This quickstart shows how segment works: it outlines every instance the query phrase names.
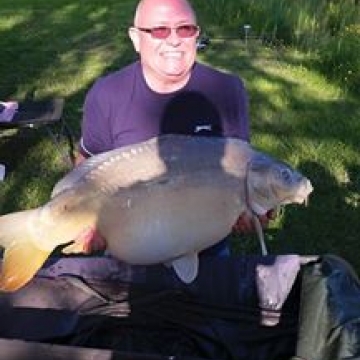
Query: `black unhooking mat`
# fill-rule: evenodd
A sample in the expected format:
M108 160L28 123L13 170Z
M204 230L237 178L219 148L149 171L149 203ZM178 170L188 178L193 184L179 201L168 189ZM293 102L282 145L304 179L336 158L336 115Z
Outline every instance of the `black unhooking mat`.
M211 359L264 360L298 359L315 360L360 359L360 288L358 280L351 267L343 260L333 256L324 256L315 262L302 266L294 285L281 311L279 324L272 326L261 325L261 312L255 278L255 269L258 264L272 264L275 256L214 257L203 256L200 262L200 271L196 280L188 285L182 283L171 269L161 266L129 266L108 257L74 257L54 258L49 261L30 284L15 293L0 295L0 359L91 359Z

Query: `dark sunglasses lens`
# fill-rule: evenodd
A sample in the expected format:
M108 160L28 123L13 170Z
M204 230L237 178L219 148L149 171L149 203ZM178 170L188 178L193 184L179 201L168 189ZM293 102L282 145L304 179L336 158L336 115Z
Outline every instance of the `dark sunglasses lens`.
M170 35L171 31L172 30L168 27L161 26L163 27L156 27L151 29L151 34L153 38L161 39L165 39L166 38Z
M178 36L182 38L187 38L192 37L197 33L198 29L198 27L194 25L182 25L178 27L177 26L176 31Z

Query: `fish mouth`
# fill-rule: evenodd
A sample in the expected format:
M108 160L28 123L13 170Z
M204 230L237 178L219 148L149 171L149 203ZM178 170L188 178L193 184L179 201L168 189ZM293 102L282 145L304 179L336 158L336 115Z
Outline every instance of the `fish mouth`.
M300 204L305 204L307 207L309 200L309 196L312 192L314 188L313 187L311 183L307 178L306 180L301 186L299 190L295 196L291 199L289 199L289 202L292 202Z
M309 201L309 197L311 193L312 193L314 189L310 181L308 180L307 179L305 186L303 197L303 199L302 203L303 203L307 206Z
M307 206L309 202L309 196L299 196L294 199L293 200L294 203L301 204L305 204L303 205Z

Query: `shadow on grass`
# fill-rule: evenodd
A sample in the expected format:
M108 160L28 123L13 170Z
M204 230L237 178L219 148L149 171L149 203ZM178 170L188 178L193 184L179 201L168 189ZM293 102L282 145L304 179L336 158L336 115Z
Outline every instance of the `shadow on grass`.
M107 1L75 2L71 0L53 1L34 1L18 0L15 5L12 0L3 0L0 12L0 48L2 49L0 59L0 100L16 99L21 101L30 92L38 99L37 95L46 92L46 96L59 96L65 98L64 117L69 124L77 139L80 132L81 108L86 92L96 78L108 72L121 67L134 59L134 53L127 37L127 27L132 21L131 16L135 5L135 1ZM0 214L21 209L28 202L23 198L30 197L29 189L32 182L41 189L30 204L37 205L36 196L39 202L47 199L55 182L61 177L66 169L53 167L54 157L48 157L43 153L50 150L42 149L42 142L47 139L47 133L37 129L28 138L22 131L11 138L0 138L0 162L5 164L7 169L6 183L0 183ZM100 64L94 63L91 76L85 76L81 86L71 84L79 73L86 73L92 65L89 61L90 56L100 56ZM41 78L48 90L41 88ZM72 91L67 88L66 83L76 90Z
M109 71L122 66L134 58L134 54L130 42L127 37L127 28L131 21L130 15L134 6L134 1L119 1L111 0L106 2L98 0L80 3L69 0L43 2L45 1L32 2L21 0L17 1L15 10L12 0L4 0L0 13L0 17L7 18L12 25L4 26L0 31L0 46L1 50L0 65L0 99L6 99L16 97L31 89L42 92L37 85L39 79L48 74L48 82L58 83L62 81L67 82L71 85L72 78L79 73L88 71L91 66L95 67L100 65L89 63L90 54L100 55L101 67L95 69L92 77L85 83L83 88L67 97L66 108L67 114L77 110L82 103L85 91L97 77Z
M359 248L360 234L359 209L355 202L357 196L360 192L359 178L349 179L348 183L339 185L337 181L327 169L315 162L310 161L300 164L299 170L309 175L312 180L314 191L310 198L309 205L305 208L286 208L285 219L282 229L277 232L277 241L273 243L274 247L273 251L277 253L323 254L332 253L341 256L351 263L354 267L360 270Z
M270 136L274 140L263 150L287 160L295 156L298 160L298 169L312 181L314 188L308 207L289 205L285 210L283 221L280 228L271 228L266 231L267 244L271 253L284 253L317 254L333 253L343 257L360 272L360 261L358 255L360 251L360 200L360 159L347 159L348 152L359 154L360 114L359 103L347 97L323 97L319 94L306 93L299 83L266 71L266 60L261 49L246 49L241 41L223 41L214 43L202 53L202 58L217 67L239 74L249 86L252 121L252 133L256 135L256 139ZM235 237L233 244L236 253L261 253L256 235ZM350 178L341 183L326 166L332 167L331 161L339 162L343 168L341 172ZM267 93L253 85L255 77L264 80L274 85L274 93ZM300 65L295 61L290 61L274 53L268 63L273 66L278 60L280 65ZM276 96L286 98L286 106L279 105L271 99ZM307 154L303 144L305 141L315 147ZM264 68L259 67L258 59L264 64ZM311 160L311 155L320 160ZM332 149L331 143L339 147Z
M55 149L52 143L48 144L46 142L48 135L43 129L34 131L32 130L21 130L20 133L10 137L2 137L0 143L1 162L6 166L6 176L4 182L0 182L0 214L4 214L9 212L22 210L30 206L37 206L47 201L53 185L64 174L66 166L64 162L59 160L54 163L53 153Z
M273 66L278 62L279 66L300 65L296 60L290 61L289 56L285 57L280 53L278 60L276 50L267 51L259 44L248 49L241 40L214 41L207 50L202 53L202 59L217 67L239 75L244 79L250 94L250 103L252 119L251 125L253 133L267 135L279 136L288 139L302 137L310 140L321 141L336 140L353 147L354 151L358 151L360 127L360 110L359 103L347 98L328 100L320 100L312 94L307 94L300 83L289 80L282 76L269 73L266 68L267 62ZM256 87L254 79L262 80L272 84L274 88L271 94L267 93ZM286 107L273 101L272 97L286 98ZM258 65L263 63L263 69Z

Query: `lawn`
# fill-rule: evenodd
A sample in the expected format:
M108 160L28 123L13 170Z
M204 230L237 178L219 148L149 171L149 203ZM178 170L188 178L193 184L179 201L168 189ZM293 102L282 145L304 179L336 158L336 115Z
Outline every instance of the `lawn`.
M238 34L228 37L215 33L207 49L199 53L199 60L242 77L249 92L251 109L252 143L262 150L291 163L311 179L315 190L308 206L290 206L283 210L277 219L265 233L270 253L289 253L312 254L332 253L345 257L360 273L360 99L354 97L335 84L328 81L313 68L311 55L289 47L265 45L253 37L247 44ZM66 98L65 117L78 140L82 105L86 91L97 77L122 66L136 58L126 33L136 1L132 0L85 1L59 0L3 0L0 12L0 99L22 99L32 94L37 98L60 96ZM55 150L44 132L34 131L9 136L0 135L0 162L7 166L6 180L0 183L0 214L32 207L47 201L54 182L70 169ZM250 237L233 239L236 252L249 254L260 251L256 238ZM211 24L201 23L205 31L211 29Z

